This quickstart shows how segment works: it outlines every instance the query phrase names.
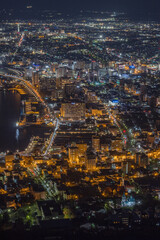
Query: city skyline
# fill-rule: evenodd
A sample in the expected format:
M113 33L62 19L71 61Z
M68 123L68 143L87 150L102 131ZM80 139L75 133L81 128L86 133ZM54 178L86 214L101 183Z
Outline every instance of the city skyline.
M89 0L85 1L83 0L78 2L71 0L66 1L62 0L58 1L46 0L47 1L39 0L32 0L23 2L19 0L15 0L14 2L10 0L6 0L6 1L1 3L1 8L14 9L24 9L28 6L32 6L35 12L38 9L47 9L59 11L67 13L71 13L74 11L78 12L78 11L82 10L113 11L123 11L132 14L142 14L147 15L154 14L158 14L158 13L160 9L160 2L157 0L150 1L140 0L142 1L135 0L131 2L124 0L113 0L115 1L107 0L93 1Z
M1 10L0 39L0 210L0 234L2 239L42 240L51 239L71 240L92 239L114 239L159 239L160 229L160 23L155 18L145 18L143 14L134 18L129 14L123 12L86 10L81 12L78 5L87 6L80 1L77 5L78 12L71 13L63 3L64 13L57 11L40 9L40 4L36 7L27 2L27 6L21 10L20 5L17 9ZM66 3L71 12L76 4ZM47 1L46 7L50 6ZM91 8L97 6L93 4Z

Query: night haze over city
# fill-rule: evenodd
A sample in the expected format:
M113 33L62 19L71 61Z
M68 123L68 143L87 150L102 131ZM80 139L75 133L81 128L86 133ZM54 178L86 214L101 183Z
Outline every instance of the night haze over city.
M20 10L24 9L29 6L33 8L34 11L47 9L55 11L60 11L64 13L73 14L77 13L81 10L110 11L123 11L135 17L139 17L142 16L146 18L149 18L150 16L155 17L159 19L160 3L158 0L148 1L150 0L136 0L132 1L122 0L98 0L100 1L92 0L86 0L88 1L83 0L79 1L69 0L68 1L62 0L57 1L53 0L28 0L30 1L24 0L26 1L17 0L11 1L13 0L6 0L1 3L1 9L15 9Z
M160 14L160 1L138 0L133 1L119 0L94 0L69 1L34 0L16 1L6 0L1 3L0 14L0 238L6 240L15 239L20 240L46 240L50 239L71 240L91 239L126 240L159 239L160 233Z

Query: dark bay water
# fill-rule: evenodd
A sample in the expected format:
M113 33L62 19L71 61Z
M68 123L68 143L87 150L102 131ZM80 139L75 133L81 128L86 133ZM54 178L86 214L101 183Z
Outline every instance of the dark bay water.
M31 126L32 127L27 127L19 130L16 125L16 124L19 120L22 109L21 104L21 97L18 93L10 91L0 90L0 152L10 150L10 151L14 151L18 149L22 151L26 148L30 140L30 139L33 135L36 136L44 137L44 133L49 130L44 129L46 128Z
M9 91L1 90L0 93L0 151L13 150L17 149L18 146L18 142L16 138L16 131L17 133L16 123L19 119L20 111L20 106L21 98L19 94Z

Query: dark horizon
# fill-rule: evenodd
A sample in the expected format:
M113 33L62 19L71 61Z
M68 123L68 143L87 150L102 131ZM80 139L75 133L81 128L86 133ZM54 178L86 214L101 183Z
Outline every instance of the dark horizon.
M47 15L45 16L42 14L44 10L45 11L55 12L55 15L53 19L62 17L65 18L67 17L71 18L88 17L95 17L97 16L106 17L108 13L117 13L118 15L122 13L125 16L132 21L132 20L138 22L136 21L144 22L142 21L148 22L153 21L160 22L160 15L152 12L137 12L137 13L130 11L114 10L110 9L104 10L87 9L83 10L67 11L67 10L64 11L56 9L55 10L47 8L46 9L40 8L36 9L33 7L30 9L25 8L17 9L9 8L7 9L5 8L0 11L1 15L0 16L0 21L7 20L12 20L16 19L23 20L51 20ZM60 15L56 14L56 13L60 13L63 15Z
M66 1L62 0L56 1L48 0L44 1L40 0L25 1L25 3L19 0L11 1L13 0L5 0L7 1L1 3L1 9L5 8L6 9L11 9L11 8L19 10L21 9L25 9L26 7L31 5L33 7L34 11L41 9L47 9L51 10L60 11L66 13L78 12L82 10L109 11L123 11L128 13L137 15L141 14L146 15L151 15L155 14L155 15L159 14L160 6L160 2L157 0L150 1L140 0L142 1L135 0L132 2L125 0L107 0L109 1L101 0L97 1L93 0L93 1L89 0L85 1L86 0L76 1L70 0Z

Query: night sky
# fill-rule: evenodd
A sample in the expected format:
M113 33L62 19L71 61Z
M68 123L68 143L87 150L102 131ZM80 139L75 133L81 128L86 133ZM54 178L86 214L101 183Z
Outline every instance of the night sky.
M1 1L1 8L15 8L19 9L24 8L28 5L32 5L34 9L49 9L58 10L64 12L72 12L82 10L102 10L106 11L115 10L124 11L132 14L132 15L141 13L145 14L160 15L160 0L4 0L6 1Z

